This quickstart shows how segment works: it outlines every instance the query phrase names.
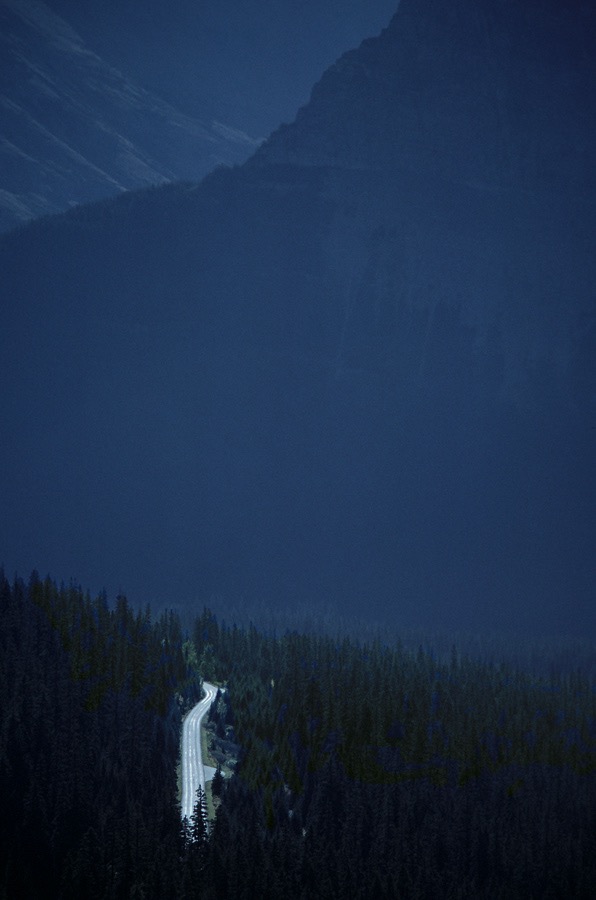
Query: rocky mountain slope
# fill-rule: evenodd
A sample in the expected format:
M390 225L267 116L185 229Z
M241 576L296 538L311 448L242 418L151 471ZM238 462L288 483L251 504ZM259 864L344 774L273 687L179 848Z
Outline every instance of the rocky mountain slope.
M274 0L206 0L198 5L192 0L132 0L126 3L96 3L89 0L0 0L0 230L4 230L40 214L62 211L78 203L109 196L126 189L188 178L197 181L219 164L242 163L279 122L291 118L308 97L313 80L347 46L377 32L396 6L395 0L378 0L374 7L350 0L279 4Z
M232 600L285 604L303 600L418 627L596 633L593 602L595 510L595 229L593 159L594 11L584 4L526 6L501 1L404 0L382 36L345 55L325 74L293 125L279 129L243 167L215 172L199 185L172 186L69 213L1 241L3 390L0 413L6 426L0 461L3 520L0 541L6 566L42 565L93 584L125 587L132 597L188 602L214 593Z
M78 203L111 196L124 190L186 178L197 180L219 164L231 164L243 161L256 147L259 141L212 119L205 122L184 113L138 85L93 53L67 22L37 0L2 0L0 7L0 229L6 229L38 215L63 210Z
M291 121L300 105L307 102L313 82L348 47L357 46L364 37L377 34L399 6L397 0L288 0L171 0L166 4L161 0L106 0L101 5L92 0L44 0L50 8L63 17L82 35L88 46L115 67L189 115L209 120L214 118L251 135L265 137L282 121Z

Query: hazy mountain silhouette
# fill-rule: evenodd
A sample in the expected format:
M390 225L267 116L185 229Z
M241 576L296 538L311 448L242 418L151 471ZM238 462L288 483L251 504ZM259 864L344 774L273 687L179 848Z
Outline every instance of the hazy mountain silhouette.
M46 0L49 7L68 20L100 56L144 86L195 118L218 120L256 137L265 137L281 122L293 119L299 106L307 101L314 81L347 47L355 46L366 36L377 34L396 10L399 0L375 0L374 4L356 0L203 0L173 0L166 4L159 0L105 0L101 5L92 0Z
M586 4L520 4L496 2L404 0L386 31L341 58L323 77L294 124L278 130L245 166L213 173L202 184L170 186L75 211L6 236L0 244L4 317L2 335L1 553L7 567L37 566L95 587L122 588L135 600L191 601L211 594L283 604L304 599L408 625L569 632L595 631L593 537L596 532L594 478L594 175L594 10Z
M374 9L355 0L325 0L315 3L278 3L271 0L174 0L166 5L159 0L131 0L125 3L57 0L0 0L0 231L42 214L60 212L77 204L114 195L123 190L183 179L200 180L218 164L242 163L280 121L293 117L300 104L306 102L313 79L346 47L377 31L394 8L394 0L379 0Z
M111 196L125 190L187 178L199 179L218 165L242 162L260 142L218 121L189 116L143 88L92 52L69 24L42 3L29 0L1 0L0 9L1 86L0 91L0 229L6 229L41 214L62 211L78 203Z

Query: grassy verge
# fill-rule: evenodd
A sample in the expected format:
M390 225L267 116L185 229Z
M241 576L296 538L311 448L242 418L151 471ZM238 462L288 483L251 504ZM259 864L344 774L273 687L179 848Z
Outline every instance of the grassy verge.
M201 725L201 742L202 756L204 765L211 766L215 768L217 767L217 762L212 755L210 751L209 740L209 732L206 728L206 716Z
M203 764L217 769L217 762L213 756L210 749L210 738L212 733L206 728L207 716L202 721L200 730L201 738L201 745ZM205 786L206 803L208 820L213 822L217 808L219 804L219 800L213 796L212 789L212 781L206 781Z

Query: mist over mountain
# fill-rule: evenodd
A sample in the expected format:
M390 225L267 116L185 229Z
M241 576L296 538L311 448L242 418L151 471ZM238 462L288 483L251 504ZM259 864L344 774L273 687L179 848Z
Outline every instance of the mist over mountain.
M279 128L244 166L215 172L200 184L172 185L73 211L4 237L0 243L3 321L0 474L0 555L8 569L36 567L98 587L125 591L134 602L192 603L216 594L225 601L281 606L304 601L407 626L596 635L594 596L595 253L594 158L595 12L585 3L568 4L405 0L384 33L343 56L325 73L293 124Z

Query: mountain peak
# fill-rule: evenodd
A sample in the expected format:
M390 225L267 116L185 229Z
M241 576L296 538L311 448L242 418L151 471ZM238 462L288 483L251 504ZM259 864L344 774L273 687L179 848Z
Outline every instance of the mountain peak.
M580 192L595 187L596 128L592 111L596 106L596 55L593 51L596 16L585 4L522 4L492 0L458 0L452 4L430 0L404 0L386 30L340 58L313 88L310 103L300 110L294 123L277 130L251 160L251 164L283 164L371 169L401 169L434 174L461 182L471 182L490 190L507 188L531 190L540 186Z

